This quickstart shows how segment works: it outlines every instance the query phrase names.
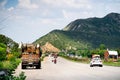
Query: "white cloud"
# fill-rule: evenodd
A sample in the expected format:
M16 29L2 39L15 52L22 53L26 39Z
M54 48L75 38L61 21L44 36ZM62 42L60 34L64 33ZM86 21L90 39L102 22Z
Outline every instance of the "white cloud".
M76 19L87 18L97 16L95 17L104 16L109 12L113 11L120 12L119 6L120 7L119 3L113 3L118 0L107 2L106 4L106 0L100 0L99 2L95 0L18 0L18 4L16 4L16 6L12 5L13 4L10 5L14 7L6 8L7 7L5 6L9 4L6 4L8 0L3 0L0 4L0 21L3 20L2 24L5 25L7 24L8 27L7 27L2 31L6 34L10 35L10 37L12 37L17 41L25 41L30 40L31 42L37 38L44 35L52 30L57 29L61 29L72 21ZM16 34L14 34L10 32L14 32ZM7 18L5 17L8 16ZM21 39L22 38L24 39Z
M47 5L48 4L52 6L62 7L66 7L69 8L67 7L72 8L86 8L91 9L91 6L89 0L43 0L43 3L44 1Z
M8 7L8 11L10 11L14 10L14 7L10 7L9 9Z
M73 11L75 12L63 10L62 11L64 18L68 19L73 20L81 18L86 18L94 16L93 15L93 13L88 11L78 12L80 11Z
M32 9L36 9L40 7L38 5L31 2L31 0L19 0L19 2L18 6L21 8Z

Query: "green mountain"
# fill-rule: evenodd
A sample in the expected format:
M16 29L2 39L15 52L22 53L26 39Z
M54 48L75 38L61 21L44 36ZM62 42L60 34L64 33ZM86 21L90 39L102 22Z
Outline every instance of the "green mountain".
M79 48L87 48L89 43L86 42L81 39L79 39L79 41L76 40L75 35L73 32L66 31L60 30L55 30L46 35L40 38L34 42L35 44L40 43L42 45L43 45L47 42L51 43L51 44L60 49L65 49L68 48L66 49L74 48L72 49Z
M99 47L100 44L105 44L107 48L120 48L120 14L116 13L111 13L102 18L95 18L97 17L92 18L82 19L78 19L74 21L73 21L69 24L62 30L56 30L52 31L48 34L36 40L34 43L38 43L45 44L47 42L49 42L55 46L60 49L67 49L65 48L72 49L70 48L74 49L79 48L85 49L87 48L91 49L89 48L95 48Z

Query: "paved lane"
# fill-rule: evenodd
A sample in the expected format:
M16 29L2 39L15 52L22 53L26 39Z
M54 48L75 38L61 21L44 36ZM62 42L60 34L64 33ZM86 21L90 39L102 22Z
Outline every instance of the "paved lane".
M71 62L65 59L59 57L57 60L58 60L57 64L53 64L55 63L51 62L51 59L52 58L48 57L42 62L42 69L33 69L31 68L23 70L22 71L21 66L20 64L16 70L16 75L18 75L21 71L25 72L26 77L27 76L26 80L120 80L120 67L112 67L108 66L98 67L89 67L89 65L88 64L84 64L80 63Z

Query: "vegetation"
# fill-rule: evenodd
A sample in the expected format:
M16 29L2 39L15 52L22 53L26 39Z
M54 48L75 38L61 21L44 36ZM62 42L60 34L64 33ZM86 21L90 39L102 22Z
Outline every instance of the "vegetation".
M113 66L115 66L120 67L120 60L119 58L117 62L112 62L114 61L110 60L108 62L104 62L104 65Z
M114 66L119 66L120 68L120 60L119 58L117 62L113 62L113 59L109 59L108 61L104 61L104 53L106 50L105 46L106 45L102 44L98 47L100 48L89 50L88 49L82 50L78 49L80 50L73 50L63 51L59 53L60 56L69 60L79 62L85 63L89 63L91 58L92 58L92 55L95 54L99 54L102 60L103 60L103 64L105 65ZM118 53L120 54L119 51Z
M106 16L102 18L94 18L82 19L78 19L74 21L73 21L69 24L62 30L55 30L44 36L38 39L33 43L37 44L35 43L41 43L42 45L46 43L46 42L50 42L51 43L56 47L62 50L63 49L72 48L76 49L74 48L81 49L94 49L98 48L100 44L105 44L100 46L104 48L105 48L104 45L106 45L106 48L115 49L120 47L119 44L120 46L120 36L119 38L120 32L120 24L119 22L120 18L120 14L115 13L111 13Z
M2 61L6 59L6 46L4 44L0 43L0 61Z
M0 62L1 60L0 65L0 69L3 69L4 71L4 69L8 71L6 72L10 73L6 76L2 77L0 77L0 80L2 79L3 80L25 80L26 77L25 76L23 72L18 76L17 77L12 75L14 70L15 70L21 61L19 58L20 54L19 50L18 49L18 44L14 42L14 41L7 37L3 35L0 35Z
M8 69L11 70L11 71L14 70L20 62L20 59L18 59L19 56L20 54L19 52L15 52L14 50L11 50L12 52L8 53L6 52L7 46L4 44L3 43L0 43L0 60L2 61L0 63L1 66L0 66L0 69L4 68L3 69ZM12 52L14 52L12 53ZM16 55L17 54L17 55ZM19 55L18 54L19 54Z
M43 45L47 42L53 43L52 44L56 47L58 48L63 52L59 54L64 57L70 58L72 57L68 57L71 55L78 56L82 56L82 58L92 58L90 57L94 54L99 54L103 60L105 50L110 49L117 50L120 57L120 36L120 24L119 22L120 18L120 14L116 13L111 13L102 18L92 18L82 19L78 19L74 21L73 21L69 24L62 30L56 30L52 31L46 35L38 39L34 42L35 44L40 43ZM73 59L77 60L76 58L72 58Z
M75 35L72 34L74 33L64 31L56 30L53 31L46 35L35 41L34 44L41 43L39 44L43 45L47 42L49 42L55 46L56 47L62 50L63 49L67 49L74 48L72 49L80 48L85 49L83 48L88 48L90 44L87 42L80 40L74 40L78 38L75 38Z
M19 76L8 75L3 77L0 77L0 80L25 80L26 79L26 75L25 77L24 72L21 72L19 75Z

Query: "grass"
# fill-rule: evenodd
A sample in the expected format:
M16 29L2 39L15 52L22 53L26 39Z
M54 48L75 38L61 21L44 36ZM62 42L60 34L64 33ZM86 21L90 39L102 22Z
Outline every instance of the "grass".
M8 60L0 62L1 66L0 68L6 69L13 70L16 68L17 68L17 67L21 61L20 59L15 59L15 61L8 61Z
M80 59L68 57L69 56L60 56L68 60L75 62L87 63L88 65L90 62L90 58L84 57ZM119 58L117 62L109 61L107 62L103 61L103 64L109 66L111 66L120 67L120 60Z
M114 61L103 62L103 64L109 66L113 66L120 67L120 59L117 60L119 61L113 62Z
M73 58L66 56L60 56L68 60L75 62L87 63L87 65L90 61L90 59L86 57L80 58L82 59L74 58L73 56Z
M113 66L120 67L120 62L105 62L102 64L109 66Z

